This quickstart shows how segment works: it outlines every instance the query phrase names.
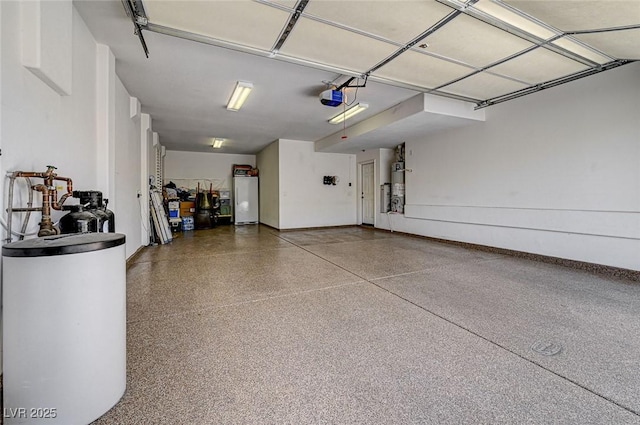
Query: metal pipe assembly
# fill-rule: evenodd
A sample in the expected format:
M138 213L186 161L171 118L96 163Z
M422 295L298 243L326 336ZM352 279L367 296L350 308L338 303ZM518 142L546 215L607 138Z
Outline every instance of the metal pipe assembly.
M7 231L6 242L11 242L13 233L12 228L12 217L14 213L21 212L27 213L23 221L20 236L21 240L23 238L31 212L41 211L42 216L39 226L38 236L48 236L60 234L60 230L55 225L51 217L52 210L63 210L62 206L67 199L73 195L73 183L70 178L59 176L55 173L56 167L48 165L46 171L42 172L31 172L17 171L7 174L10 180L9 189L7 227ZM13 207L14 186L17 178L25 178L29 188L29 200L26 208L21 207L17 209ZM67 183L66 191L59 201L57 190L54 184L57 181L63 181ZM42 207L33 207L33 190L42 193ZM31 185L31 178L39 178L43 179L43 183Z

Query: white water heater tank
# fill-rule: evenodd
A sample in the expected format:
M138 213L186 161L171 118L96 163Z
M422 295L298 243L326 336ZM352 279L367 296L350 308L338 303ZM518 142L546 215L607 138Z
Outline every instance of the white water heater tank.
M5 424L89 424L113 407L123 395L126 387L126 289L125 236L117 233L89 233L52 236L26 240L8 244L2 247L3 353L3 413Z

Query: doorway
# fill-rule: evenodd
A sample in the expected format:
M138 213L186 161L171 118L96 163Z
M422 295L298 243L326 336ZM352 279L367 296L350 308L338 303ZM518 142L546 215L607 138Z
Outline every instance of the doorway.
M361 164L361 223L365 225L374 225L375 216L374 218L375 210L374 173L375 166L374 162Z

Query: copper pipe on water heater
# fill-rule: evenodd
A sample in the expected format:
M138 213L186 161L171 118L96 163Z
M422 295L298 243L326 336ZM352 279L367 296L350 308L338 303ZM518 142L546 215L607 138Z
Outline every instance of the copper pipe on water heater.
M45 184L39 184L31 186L31 190L42 192L42 207L35 209L29 208L26 210L37 211L42 211L42 219L40 223L40 229L37 236L48 236L60 233L59 229L55 227L51 218L51 209L62 210L62 204L73 194L73 184L71 179L66 177L59 176L53 171L57 168L48 164L46 172L24 172L20 171L12 173L11 177L14 179L18 177L29 178L42 178ZM67 184L67 192L58 201L57 192L54 183L56 181L65 181ZM10 214L14 211L19 211L24 209L10 209Z
M65 177L59 176L53 171L57 168L48 164L47 171L43 173L44 184L50 189L49 195L51 199L50 205L52 209L58 210L62 210L62 205L68 197L72 196L73 188L72 179ZM58 202L57 195L57 190L55 189L54 182L57 181L65 181L67 184L67 194L66 192Z
M60 181L67 181L67 192L61 197L58 202L57 195L57 190L53 190L53 197L52 208L58 210L62 210L62 205L68 198L72 196L73 192L73 184L71 179L66 177L55 176L53 180Z
M48 164L46 172L17 172L18 177L38 177L44 179L44 185L48 189L46 193L40 189L33 189L43 192L43 204L48 203L49 207L56 210L62 210L62 205L68 198L72 196L73 190L73 186L72 179L67 177L58 176L54 171L57 168ZM58 202L57 191L54 184L55 181L63 181L67 183L67 191ZM47 200L45 203L45 196Z
M51 210L52 196L51 191L49 187L43 184L39 184L32 186L33 190L41 192L43 197L42 214L42 218L40 224L40 229L37 236L50 236L55 235L60 233L58 229L53 225L51 218ZM55 188L52 189L55 191Z
M53 176L56 175L52 172L57 168L53 166L47 166L47 171L43 172L28 172L18 171L13 174L17 177L34 177L41 178L45 180L45 184L51 185Z

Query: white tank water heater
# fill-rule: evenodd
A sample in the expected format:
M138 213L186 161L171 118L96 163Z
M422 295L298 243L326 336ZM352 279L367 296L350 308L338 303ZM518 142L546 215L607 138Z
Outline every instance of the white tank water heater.
M120 400L126 388L126 289L125 236L117 233L88 233L44 237L11 243L2 247L3 307L3 372L4 420L6 425L19 424L89 424L106 412Z

